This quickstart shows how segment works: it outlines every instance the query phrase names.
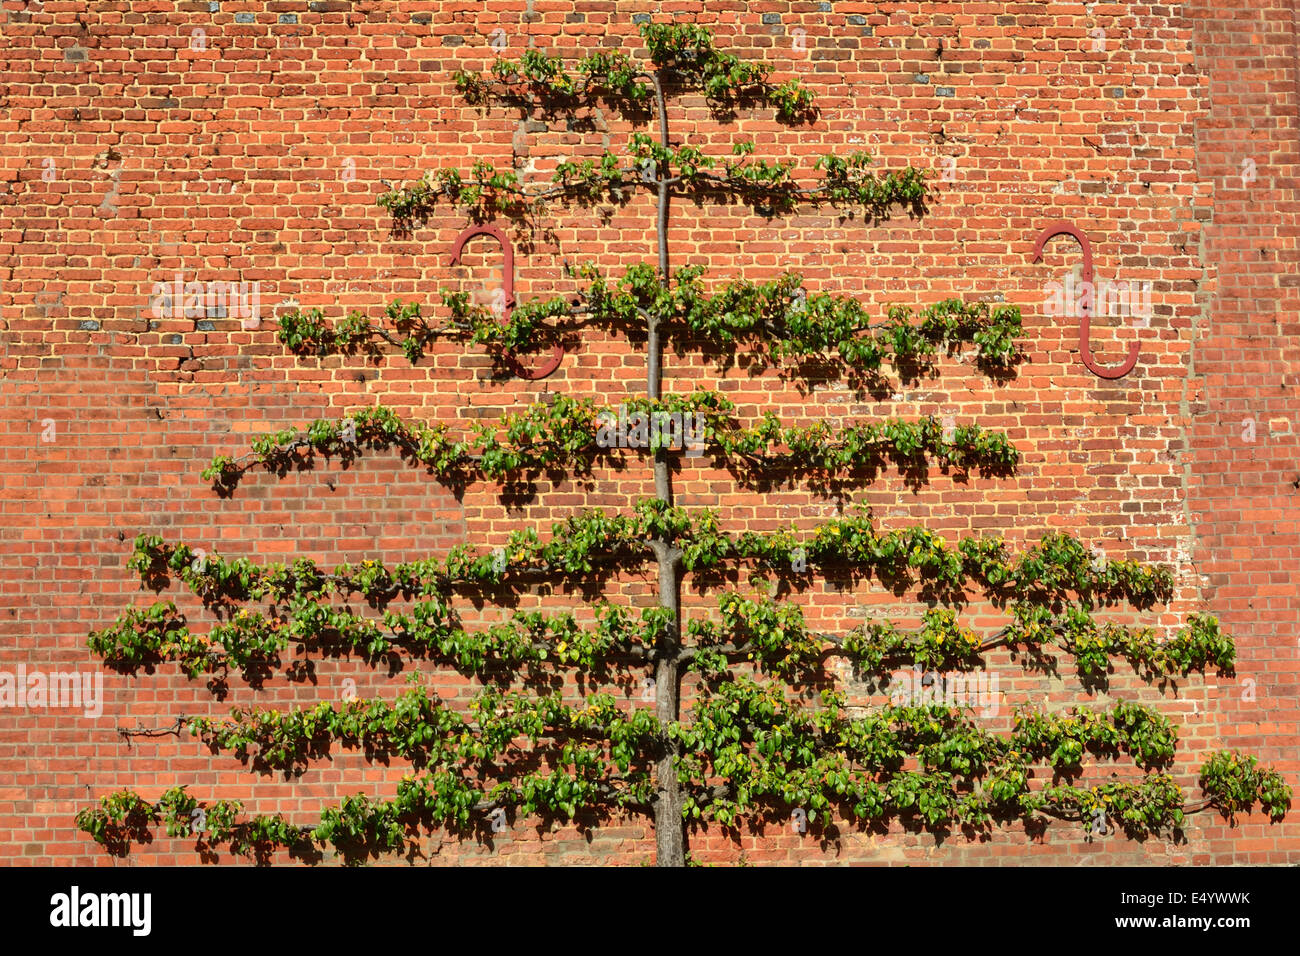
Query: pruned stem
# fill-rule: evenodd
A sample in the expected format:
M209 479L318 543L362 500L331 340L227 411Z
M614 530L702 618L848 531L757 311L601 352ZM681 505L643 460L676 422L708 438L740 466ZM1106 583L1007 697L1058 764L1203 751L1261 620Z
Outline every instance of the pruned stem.
M657 541L653 543L658 565L659 605L670 612L669 622L658 639L655 675L656 716L665 727L680 717L680 675L679 664L681 625L680 598L681 572L681 551L669 542ZM655 769L657 797L655 804L656 864L662 867L685 866L685 835L682 812L682 796L677 778L675 747L669 744L657 763ZM661 399L663 347L658 318L651 313L648 322L647 396L653 401ZM656 232L660 278L666 283L669 277L667 230L671 187L662 174L658 183ZM653 456L656 496L670 506L672 501L671 478L667 450L660 447ZM657 73L652 76L661 145L668 148L669 139L666 104L661 80Z

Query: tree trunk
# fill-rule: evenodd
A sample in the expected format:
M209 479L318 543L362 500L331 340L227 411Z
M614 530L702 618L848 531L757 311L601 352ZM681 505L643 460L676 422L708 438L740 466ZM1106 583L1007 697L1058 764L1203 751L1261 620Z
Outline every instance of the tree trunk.
M669 625L656 641L655 691L656 717L664 727L680 717L680 676L677 656L680 648L681 620L680 604L681 552L670 542L655 540L652 544L657 558L659 605L670 612ZM675 749L665 742L666 749L656 765L656 798L654 809L657 867L684 866L686 849L681 794L674 765ZM655 169L658 182L656 231L659 273L663 282L668 282L667 224L670 194L667 180L670 170ZM647 395L652 400L661 399L663 345L658 316L650 315L647 332ZM672 504L671 474L667 451L659 448L654 455L655 494L663 503ZM666 149L669 144L666 105L662 87L656 74L653 79L659 122L660 142Z

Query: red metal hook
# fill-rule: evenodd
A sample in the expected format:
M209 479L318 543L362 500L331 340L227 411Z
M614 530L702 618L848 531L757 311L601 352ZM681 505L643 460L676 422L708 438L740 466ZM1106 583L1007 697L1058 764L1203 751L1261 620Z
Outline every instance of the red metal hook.
M1140 345L1136 342L1131 343L1127 359L1118 366L1104 367L1097 364L1090 345L1091 301L1091 295L1080 305L1079 344L1083 365L1097 376L1107 379L1117 379L1127 374L1135 367L1139 355ZM1035 245L1033 262L1041 261L1045 245L1051 239L1060 235L1069 235L1079 243L1083 253L1082 279L1088 288L1093 288L1093 263L1090 243L1084 234L1069 221L1060 221L1049 224L1039 235Z
M514 254L512 245L503 230L493 224L477 224L466 229L456 239L450 264L454 267L459 264L464 247L468 240L479 235L485 235L497 240L503 251L504 312L507 317L516 305L514 290ZM550 358L537 370L529 370L523 367L512 353L505 353L516 375L531 380L542 379L555 371L559 366L565 354L563 347L556 344Z

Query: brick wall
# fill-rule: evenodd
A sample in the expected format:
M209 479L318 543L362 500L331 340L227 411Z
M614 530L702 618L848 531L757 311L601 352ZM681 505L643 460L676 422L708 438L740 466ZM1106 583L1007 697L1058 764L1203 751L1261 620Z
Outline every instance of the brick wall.
M542 527L584 505L619 507L654 490L642 458L506 506L491 487L472 486L461 498L389 455L275 475L257 472L223 499L198 474L212 455L245 451L249 436L375 404L461 428L555 392L617 402L644 389L644 354L623 340L593 331L553 376L537 382L498 376L482 352L442 344L423 360L295 359L277 342L271 321L251 330L232 317L154 318L155 282L257 282L265 312L318 305L333 317L400 298L431 302L439 286L485 291L500 283L499 260L485 241L455 270L447 262L464 218L443 209L409 235L396 234L375 197L429 169L484 159L524 171L624 143L631 126L605 109L586 127L468 106L455 94L451 71L487 66L497 52L635 47L636 18L682 16L713 27L719 46L800 78L819 94L819 121L794 131L756 109L720 127L697 98L672 104L674 134L718 156L751 137L765 157L810 163L818 154L868 149L883 168L912 164L940 170L939 191L926 216L871 224L816 211L771 221L742 206L675 203L669 229L673 265L703 264L712 280L802 271L808 288L921 307L951 296L1021 305L1028 359L1013 382L995 386L959 358L942 363L942 376L883 401L714 366L697 355L667 356L666 391L716 383L749 416L772 408L791 424L933 414L1007 431L1024 460L1015 478L933 474L919 490L891 470L851 495L891 528L922 522L948 536L994 530L1021 544L1056 528L1095 542L1108 555L1170 564L1179 576L1176 600L1143 619L1167 628L1199 608L1218 613L1239 642L1239 674L1148 686L1119 669L1107 694L1085 694L1067 663L1056 677L1030 673L997 654L1006 725L1015 706L1133 698L1156 702L1184 726L1178 778L1192 793L1204 751L1234 745L1257 752L1297 781L1296 555L1295 346L1282 338L1295 309L1296 42L1292 14L1277 4L889 3L386 3L5 3L1 40L6 68L0 124L0 413L6 442L0 468L0 669L91 670L85 634L147 599L123 564L138 532L273 561L302 554L327 563L433 555L462 540L495 545L522 522ZM318 806L350 793L388 794L403 773L340 751L295 780L258 776L184 738L121 738L116 730L251 705L337 700L349 679L361 695L394 693L402 678L347 660L318 660L308 681L273 680L257 691L235 678L223 700L166 666L132 678L106 672L104 714L0 710L0 860L113 863L71 823L77 809L124 785L151 796L174 784L310 823ZM1180 842L1095 840L1064 824L1037 838L1010 827L983 841L839 827L802 835L780 821L757 833L692 832L689 847L704 862L1277 862L1296 859L1300 830L1251 817L1234 828L1199 814ZM518 233L517 290L524 297L571 289L560 263L589 261L609 271L653 257L653 205L642 197L612 211L560 208L541 231ZM1090 239L1098 278L1151 283L1150 318L1098 318L1092 340L1100 364L1118 364L1136 339L1141 356L1131 375L1105 381L1081 366L1076 320L1045 314L1044 285L1079 270L1078 248L1060 238L1033 264L1034 236L1053 220L1072 220ZM517 826L486 847L432 836L421 850L431 862L645 862L654 850L648 824L635 818L591 828ZM686 462L675 480L678 504L716 507L730 530L813 526L839 507L801 485L758 496L719 471ZM920 606L872 589L817 585L794 596L819 630L846 630L871 612L914 617ZM134 861L194 863L191 842L160 839L131 855ZM652 581L631 572L610 588L636 604L653 602ZM584 595L555 591L523 595L521 607L582 607ZM439 672L431 680L444 697L470 693L463 680ZM500 608L463 608L469 620L498 620ZM712 604L687 583L687 614ZM997 622L977 607L972 624Z
M1296 174L1300 147L1300 99L1297 95L1297 15L1293 4L1190 4L1185 5L1196 32L1196 68L1209 82L1209 109L1197 130L1197 167L1214 200L1203 212L1202 257L1206 265L1191 370L1198 389L1189 402L1190 426L1185 492L1203 598L1235 636L1241 661L1236 681L1225 682L1212 697L1220 734L1257 748L1261 756L1295 772L1298 699L1296 622L1300 617L1300 570L1295 543L1300 454L1297 445L1297 351L1294 336L1298 299ZM1288 829L1254 823L1211 835L1209 849L1215 859L1242 862L1295 860L1295 843L1283 836Z

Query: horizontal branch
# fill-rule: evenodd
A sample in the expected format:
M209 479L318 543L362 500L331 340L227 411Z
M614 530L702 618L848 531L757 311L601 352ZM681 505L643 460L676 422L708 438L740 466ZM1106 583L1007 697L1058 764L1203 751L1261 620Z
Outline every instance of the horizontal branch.
M357 653L372 665L387 659L397 650L449 665L466 674L484 675L546 665L600 672L613 662L651 664L656 636L663 625L659 609L645 609L637 623L627 611L604 602L596 607L597 626L583 629L571 614L546 615L536 612L516 612L504 623L467 631L445 602L436 597L418 602L409 613L386 611L381 620L327 606L304 595L294 595L283 613L269 616L257 611L241 610L203 635L193 633L171 601L158 602L146 609L130 608L111 626L90 635L87 646L114 668L130 673L163 662L176 662L192 678L234 667L243 670L246 677L280 667L280 655L294 645L328 654Z
M568 323L577 320L639 339L653 321L680 352L696 347L713 356L723 368L738 363L755 374L769 367L806 378L844 377L857 387L883 394L893 387L881 373L887 361L903 384L911 384L934 372L936 355L974 345L976 367L997 381L1009 377L1023 357L1016 340L1023 332L1018 307L948 299L918 311L891 305L884 321L876 321L867 307L853 297L805 291L800 274L787 272L764 284L734 279L713 291L705 290L700 267L685 267L665 281L650 262L630 266L615 283L587 265L576 271L590 283L574 296L530 300L514 308L505 319L488 307L471 305L468 293L442 290L446 318L432 323L415 303L390 302L383 319L399 336L377 336L378 325L356 311L338 323L327 322L319 310L289 312L279 318L281 341L298 354L349 354L374 347L374 340L397 343L411 361L421 358L431 343L449 335L486 348L500 360L564 342Z
M167 544L158 536L139 536L129 563L146 585L161 585L173 574L204 600L286 600L336 593L358 593L375 602L404 594L418 598L445 594L458 585L495 588L516 581L587 577L645 563L658 544L679 550L684 569L706 577L748 564L755 572L793 581L810 573L847 574L859 580L875 576L892 589L920 585L947 603L964 604L966 589L977 586L996 601L1062 601L1073 595L1085 610L1098 601L1126 600L1140 607L1169 599L1174 579L1170 569L1102 559L1070 534L1052 532L1017 556L996 536L965 537L953 547L924 527L877 531L869 509L828 520L809 533L797 531L725 533L713 510L681 508L655 499L641 499L629 513L610 514L591 508L553 525L545 543L531 527L513 530L503 547L490 552L462 544L444 558L402 563L390 569L378 560L339 566L329 573L303 557L292 563L260 566L248 560L201 554L186 544Z
M538 105L549 111L592 106L596 98L638 115L648 110L655 88L701 92L715 112L730 111L742 105L767 105L776 109L779 118L787 122L809 121L817 115L813 94L794 79L778 84L769 83L770 67L716 49L711 31L691 23L643 23L637 28L646 45L648 62L641 65L620 51L598 50L584 56L571 71L561 57L530 47L518 59L496 58L488 80L461 70L454 75L458 87L471 103L480 104L494 98L525 107Z
M639 189L656 194L665 185L673 194L701 202L717 196L742 200L768 215L791 213L801 206L828 206L847 211L860 210L876 221L886 220L895 206L923 215L931 192L929 172L910 166L880 174L871 169L872 158L866 152L821 156L814 165L821 178L800 184L794 177L792 164L750 160L755 144L741 141L732 148L738 162L709 156L690 146L666 147L644 132L635 132L624 152L604 151L599 157L559 161L548 185L525 183L514 169L498 169L489 161L477 160L467 172L451 166L428 172L411 184L392 188L376 200L404 230L427 220L439 202L446 202L482 222L502 216L525 218L546 210L551 200L587 204L606 202L624 203Z
M732 403L718 393L701 390L658 400L631 399L616 407L602 407L587 399L576 400L562 396L503 417L500 429L484 424L462 438L453 438L446 426L406 420L381 405L359 410L334 421L318 420L301 429L286 429L254 438L251 451L240 456L216 456L202 474L221 493L230 494L250 468L258 466L282 476L307 453L321 453L349 464L366 449L396 449L405 461L422 466L444 484L460 490L473 481L501 482L503 494L513 494L541 474L567 479L589 476L594 463L612 458L622 449L649 455L668 447L692 457L708 456L748 487L805 479L814 490L827 490L871 480L887 463L895 464L908 482L918 485L928 474L928 464L991 474L1011 474L1020 457L1003 434L974 426L946 427L932 416L911 422L900 419L836 429L826 423L786 428L770 411L755 425L741 426Z
M1112 623L1098 624L1086 609L1075 606L1059 615L1040 605L1022 601L1013 603L1011 623L983 637L960 624L954 611L938 608L926 610L922 627L907 630L887 621L873 621L842 635L810 631L797 604L774 602L765 597L749 599L732 590L718 597L722 621L694 620L687 630L696 643L682 648L678 662L691 664L707 674L725 674L731 663L748 658L766 673L811 684L820 679L825 661L837 657L849 660L861 674L883 674L889 667L915 665L929 670L970 669L982 665L982 655L1000 646L1026 652L1029 662L1041 664L1043 647L1051 644L1074 656L1078 676L1091 687L1102 684L1114 658L1123 658L1148 680L1163 679L1214 666L1223 674L1232 673L1236 648L1211 615L1193 614L1169 641L1157 641L1153 629Z

